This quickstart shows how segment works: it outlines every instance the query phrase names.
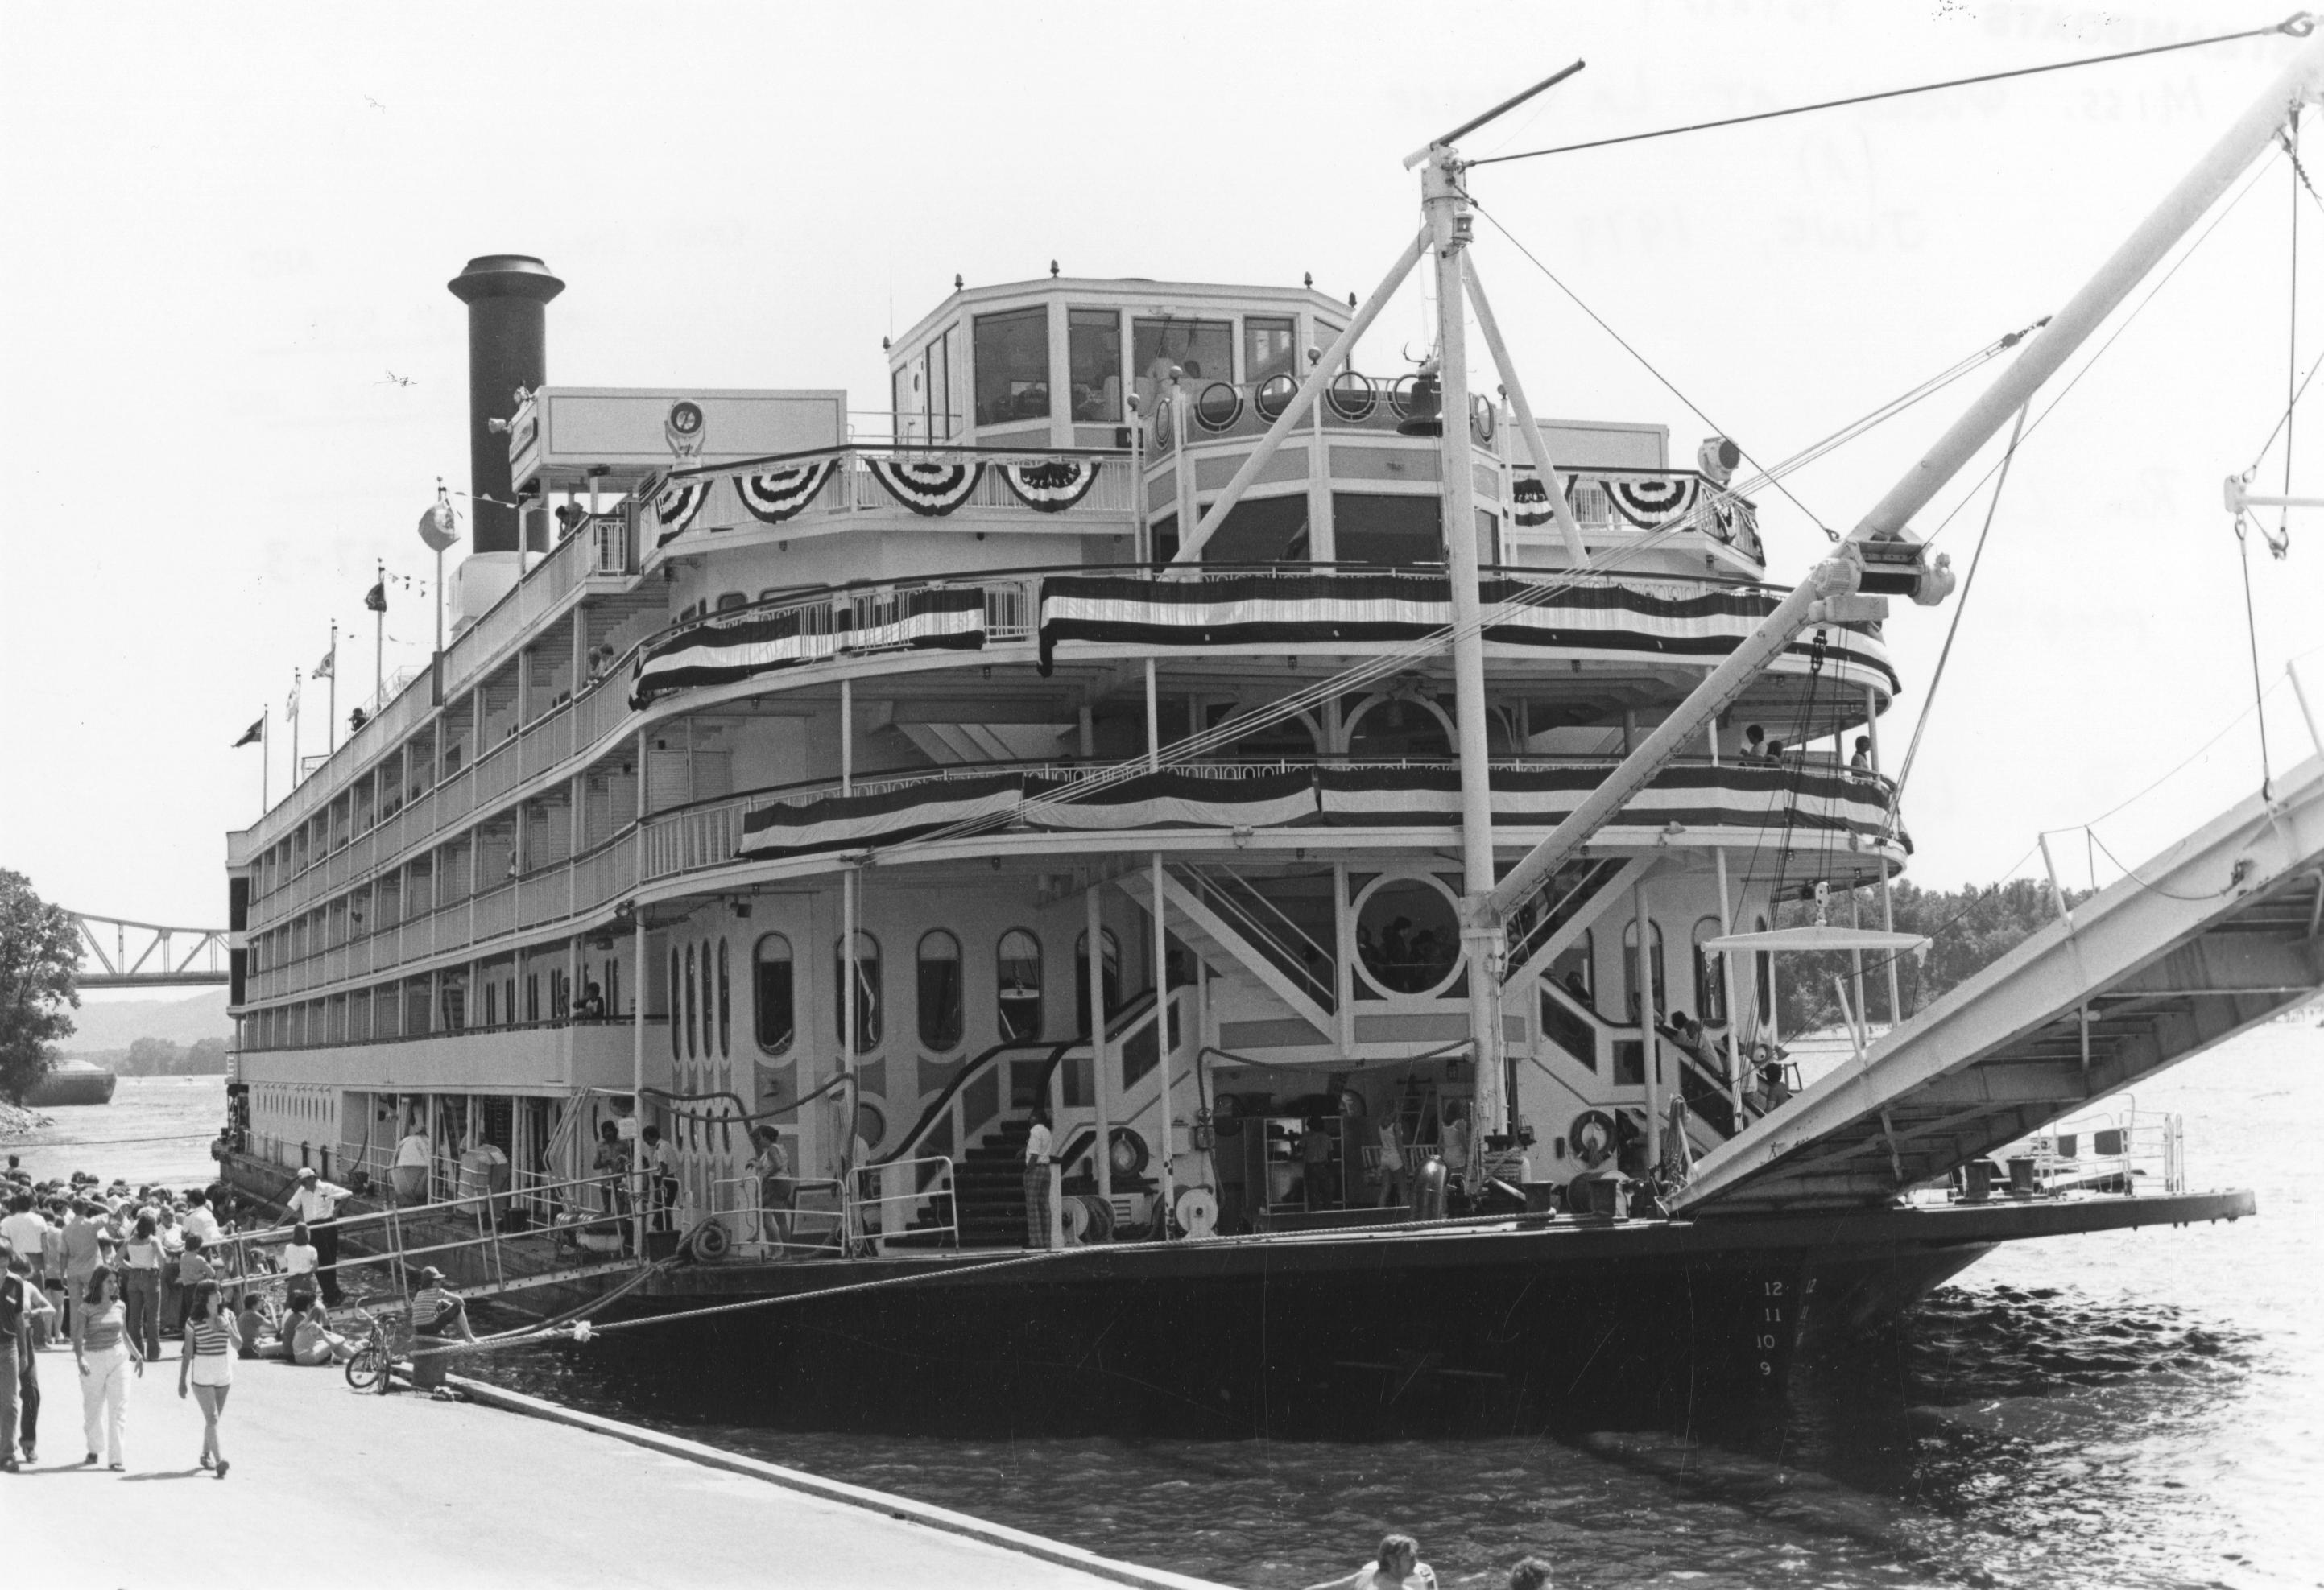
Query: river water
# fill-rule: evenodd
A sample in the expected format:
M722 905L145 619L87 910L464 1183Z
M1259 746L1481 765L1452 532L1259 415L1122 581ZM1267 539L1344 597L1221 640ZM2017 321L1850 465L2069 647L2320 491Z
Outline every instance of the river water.
M1254 1587L1299 1586L1360 1566L1385 1529L1414 1532L1446 1586L1487 1586L1527 1550L1551 1558L1562 1590L1646 1586L2316 1586L2324 1574L2324 1204L2312 1137L2324 1105L2324 1030L2284 1024L2259 1030L2139 1089L2139 1108L2185 1116L2191 1183L2253 1187L2260 1218L2230 1225L2047 1239L1999 1249L1888 1331L1836 1360L1802 1366L1780 1408L1683 1429L1564 1429L1525 1438L1365 1444L1104 1439L961 1440L782 1433L669 1416L598 1368L585 1346L493 1356L484 1373L521 1388L801 1468L910 1495L1145 1563ZM111 1117L90 1135L125 1137L117 1111L145 1103L128 1079L108 1110L57 1113ZM86 1168L139 1178L125 1153L89 1148ZM197 1140L169 1173L197 1178L206 1163Z

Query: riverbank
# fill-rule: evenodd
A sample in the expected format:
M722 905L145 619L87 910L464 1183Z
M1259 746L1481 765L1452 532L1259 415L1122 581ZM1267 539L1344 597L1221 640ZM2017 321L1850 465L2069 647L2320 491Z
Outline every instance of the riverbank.
M196 1466L202 1425L195 1403L179 1400L174 1356L132 1382L124 1475L81 1466L78 1384L69 1352L39 1354L43 1403L42 1460L0 1480L12 1581L103 1584L134 1590L240 1585L264 1575L250 1558L363 1565L401 1579L447 1586L858 1585L882 1583L1080 1589L1124 1584L1164 1590L1204 1590L1205 1581L1155 1571L888 1493L825 1480L630 1427L490 1392L503 1406L354 1393L339 1373L265 1362L240 1363L222 1431L233 1473L223 1482ZM199 1518L198 1532L152 1526L159 1517Z

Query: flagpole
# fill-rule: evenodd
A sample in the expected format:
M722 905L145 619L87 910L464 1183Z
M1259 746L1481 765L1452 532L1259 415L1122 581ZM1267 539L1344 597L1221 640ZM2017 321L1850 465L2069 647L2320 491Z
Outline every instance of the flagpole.
M384 567L383 559L378 562L377 575L374 591L380 598L374 608L374 663L375 683L374 713L383 711L385 704L383 665Z
M336 676L337 623L335 620L331 621L329 651L327 655L329 687L327 695L327 753L335 754L337 721L336 711Z
M271 701L263 703L262 730L262 817L271 807Z
M292 732L292 765L289 785L294 789L300 779L300 741L298 705L300 692L300 671L294 667L294 685L287 709Z

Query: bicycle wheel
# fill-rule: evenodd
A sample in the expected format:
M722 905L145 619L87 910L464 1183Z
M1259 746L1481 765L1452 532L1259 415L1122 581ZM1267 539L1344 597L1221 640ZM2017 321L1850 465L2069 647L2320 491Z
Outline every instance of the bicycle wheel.
M383 1347L374 1342L361 1348L346 1363L345 1373L349 1386L359 1392L383 1390L387 1380L387 1358Z

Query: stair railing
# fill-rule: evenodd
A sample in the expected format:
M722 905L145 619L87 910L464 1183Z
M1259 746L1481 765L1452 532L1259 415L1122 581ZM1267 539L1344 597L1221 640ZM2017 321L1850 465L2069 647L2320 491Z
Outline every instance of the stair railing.
M1295 980L1319 1007L1327 1011L1336 1008L1335 974L1318 975L1316 965L1335 969L1336 959L1266 896L1230 871L1186 862L1182 867L1202 897L1287 977ZM1245 902L1246 898L1264 908L1281 926L1280 930L1269 925ZM1239 885L1241 898L1229 885Z

